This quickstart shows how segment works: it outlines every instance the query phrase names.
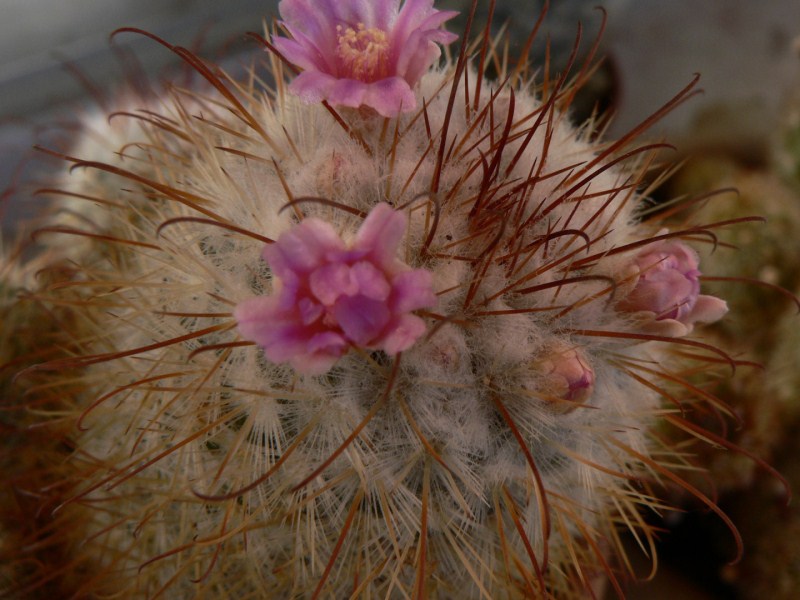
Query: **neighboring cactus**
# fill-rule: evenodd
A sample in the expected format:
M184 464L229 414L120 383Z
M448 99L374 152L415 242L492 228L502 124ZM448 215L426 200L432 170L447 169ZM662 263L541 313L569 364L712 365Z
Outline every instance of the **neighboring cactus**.
M703 265L714 274L734 281L708 284L713 289L725 289L732 316L712 328L723 346L747 352L763 368L747 369L729 385L718 386L715 393L725 397L741 423L728 438L739 446L770 461L785 475L794 490L800 482L797 465L800 382L797 366L800 362L797 301L776 286L800 293L800 269L796 258L800 253L800 198L797 176L797 99L786 105L782 128L775 133L769 155L756 165L714 151L691 159L669 187L672 194L693 194L712 188L727 188L729 192L708 202L695 216L706 221L717 221L758 214L766 221L743 225L720 236L716 250L703 256ZM742 455L720 454L713 456L709 450L706 458L700 459L742 532L745 556L740 563L724 568L721 576L735 589L736 597L790 599L798 595L800 554L797 536L800 518L795 505L785 506L783 491L772 479L756 472L753 463ZM708 527L697 535L712 535L713 527ZM762 315L757 319L747 317L754 314Z
M576 129L569 122L569 102L590 69L537 85L524 67L504 66L487 41L478 55L500 66L499 83L487 83L462 55L442 68L429 68L444 17L425 0L398 2L319 1L307 30L296 22L300 0L284 0L281 6L295 40L267 39L273 89L255 74L237 81L180 48L169 47L205 77L209 89L169 89L138 123L136 139L101 159L67 154L77 180L67 198L91 184L91 218L102 234L68 233L91 243L35 292L38 302L68 308L75 321L53 337L65 355L19 373L16 385L28 388L17 404L36 409L36 430L64 443L14 484L40 507L38 541L16 555L21 568L40 565L15 591L30 594L55 581L73 596L337 598L356 597L470 598L581 597L606 575L615 587L628 570L617 527L630 529L650 554L654 535L639 508L662 509L656 487L663 482L679 483L727 520L709 498L683 481L679 472L693 467L681 450L669 446L656 426L675 426L704 440L717 439L691 423L692 409L726 412L724 404L685 378L733 359L689 334L696 323L720 318L725 302L699 293L697 256L681 239L712 239L700 224L671 232L637 218L644 202L638 191L657 146L636 144L645 125L615 143L599 143L592 123ZM348 76L365 78L343 88L311 71L325 43L356 49L360 22L376 46L362 45L369 61L347 54ZM289 95L275 46L304 71L303 100ZM417 102L411 111L400 83L383 86L380 77L415 73L404 80ZM411 65L393 72L392 63L409 47ZM373 31L400 23L402 33ZM690 85L664 111L686 97Z
M759 166L737 162L734 158L711 152L691 159L669 185L673 195L693 197L713 188L724 192L711 197L696 210L693 217L706 223L750 218L755 220L718 233L716 245L702 250L702 263L710 276L705 284L711 292L725 290L732 315L706 331L717 339L716 344L765 368L743 368L738 377L716 388L716 393L724 397L740 421L740 426L730 433L729 439L748 451L769 460L786 441L787 433L793 429L800 404L792 397L789 386L782 384L793 373L785 359L789 354L784 340L788 334L786 328L797 318L798 302L784 290L795 291L800 290L800 267L796 259L800 251L800 240L796 234L800 226L800 197L791 184L775 174L777 166L769 163ZM709 469L718 491L727 492L750 487L755 477L755 464L742 455L716 453L702 461ZM764 318L754 319L753 314L761 314Z

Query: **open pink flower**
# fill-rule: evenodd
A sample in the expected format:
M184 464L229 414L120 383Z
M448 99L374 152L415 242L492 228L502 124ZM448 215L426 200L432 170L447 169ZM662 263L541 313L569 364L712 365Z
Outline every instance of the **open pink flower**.
M643 312L666 327L664 333L675 336L684 335L690 332L696 322L713 322L721 318L728 310L725 301L715 297L700 294L700 280L699 260L696 252L681 242L663 240L647 247L634 258L635 285L632 291L617 305L619 309L630 312Z
M303 71L290 83L290 91L310 103L326 100L331 104L351 107L370 106L385 118L415 109L416 101L412 88L441 53L437 43L448 44L458 37L439 28L443 23L457 14L453 11L440 11L433 9L433 0L406 0L400 9L400 0L282 0L279 5L283 26L293 39L273 36L272 43L285 58Z
M410 347L425 331L425 322L410 312L435 305L436 297L432 289L432 275L424 269L411 269L395 257L406 228L406 216L385 204L380 204L372 209L359 230L352 245L348 248L330 224L315 218L307 218L263 250L263 257L270 265L274 279L273 295L253 298L239 303L234 312L242 336L262 346L268 359L277 363L289 362L298 372L317 374L327 371L351 345L372 349L379 349L393 355Z

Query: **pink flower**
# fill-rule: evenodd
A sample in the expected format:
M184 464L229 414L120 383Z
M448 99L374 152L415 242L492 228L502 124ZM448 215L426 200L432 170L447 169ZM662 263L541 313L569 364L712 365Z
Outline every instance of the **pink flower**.
M331 104L352 107L369 106L386 118L415 109L416 99L412 89L440 54L437 43L448 44L456 39L455 35L439 28L442 24L457 14L453 11L440 11L433 9L433 0L406 0L400 9L398 0L281 0L279 7L283 26L293 39L274 36L272 42L282 55L303 71L290 84L290 91L309 103L326 100Z
M684 335L690 332L696 322L713 322L721 318L727 311L727 304L719 298L700 294L700 281L699 260L696 252L681 242L663 240L647 247L634 258L634 289L616 306L623 311L647 313L652 320L663 322L665 334L676 336Z
M411 269L395 257L406 228L406 217L383 203L373 208L361 226L351 247L347 246L330 224L312 217L306 219L264 249L263 258L269 263L274 277L273 295L253 298L239 303L234 312L242 336L260 345L271 362L291 364L299 373L318 374L326 371L352 346L382 350L391 356L410 347L426 330L423 319L409 313L437 304L430 272L422 269Z

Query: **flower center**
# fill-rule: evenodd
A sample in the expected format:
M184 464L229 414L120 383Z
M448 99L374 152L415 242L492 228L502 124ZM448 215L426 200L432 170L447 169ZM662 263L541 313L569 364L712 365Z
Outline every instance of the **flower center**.
M357 28L337 26L337 32L338 40L337 53L340 63L340 68L344 76L368 83L384 78L388 75L388 58L389 42L386 32L377 28L371 28L367 29L363 23L358 23Z

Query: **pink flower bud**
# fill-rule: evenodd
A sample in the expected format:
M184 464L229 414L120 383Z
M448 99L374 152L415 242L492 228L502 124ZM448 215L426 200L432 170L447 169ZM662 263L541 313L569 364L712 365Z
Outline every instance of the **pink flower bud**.
M616 307L621 310L633 313L647 313L652 320L665 322L664 325L672 325L671 334L677 336L689 333L696 322L713 322L721 318L727 311L727 304L719 298L700 294L700 275L698 254L682 242L663 240L647 247L633 259L634 283L633 289Z
M272 295L245 300L237 306L234 313L242 336L262 346L268 359L277 363L289 362L298 372L317 374L325 372L352 346L383 350L391 356L408 348L426 331L425 322L410 312L436 305L431 273L422 269L410 269L395 257L405 231L406 216L380 203L369 214L359 230L352 247L348 248L330 224L315 218L308 218L281 236L276 243L266 247L262 256L268 261L275 279Z
M291 39L273 36L272 43L285 58L303 71L290 84L289 90L309 103L327 100L330 104L352 107L369 106L386 118L415 109L417 102L412 89L440 54L438 44L448 44L456 39L455 35L440 29L442 24L457 14L453 11L440 11L433 9L433 0L406 0L400 9L400 0L376 0L368 2L353 0L282 0L279 7L283 21L281 25L291 34Z
M585 403L591 397L594 390L595 374L587 358L581 349L564 344L559 344L542 355L540 359L536 361L536 369L545 376L541 397L559 412L568 412L575 409L577 405Z

